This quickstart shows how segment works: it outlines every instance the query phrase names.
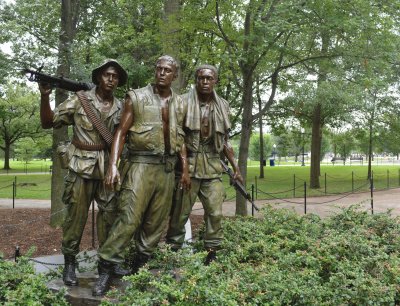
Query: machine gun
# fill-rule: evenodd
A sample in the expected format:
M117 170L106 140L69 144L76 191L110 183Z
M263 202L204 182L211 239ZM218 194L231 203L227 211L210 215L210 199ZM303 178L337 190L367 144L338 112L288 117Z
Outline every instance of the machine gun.
M234 175L233 171L229 168L227 164L221 160L220 161L222 166L227 174L229 175L231 184L235 189L237 191L247 200L251 203L253 208L257 211L259 211L259 209L255 204L250 195L246 190L244 186L238 180L234 179Z
M62 77L53 76L43 73L38 69L37 71L29 69L23 69L23 73L29 74L28 79L30 81L39 83L48 84L53 88L57 87L69 91L76 92L82 90L89 90L96 86L91 83L79 82Z

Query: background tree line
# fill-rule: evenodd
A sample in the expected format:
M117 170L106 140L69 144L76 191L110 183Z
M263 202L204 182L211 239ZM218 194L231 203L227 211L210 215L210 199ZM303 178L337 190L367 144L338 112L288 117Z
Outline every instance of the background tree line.
M219 93L230 102L233 127L232 136L239 135L238 158L242 173L246 177L250 144L255 128L266 122L283 143L289 138L304 139L309 144L311 153L310 182L312 188L319 188L320 165L325 134L352 128L348 137L366 137L360 142L371 150L379 139L391 153L398 153L396 142L399 132L398 120L399 114L397 91L399 72L399 20L400 2L393 0L309 0L233 0L229 1L211 0L129 0L64 0L56 2L49 0L30 2L19 0L10 3L0 0L1 11L0 26L2 34L0 42L11 46L12 54L0 53L1 99L8 97L6 88L11 86L15 92L21 90L16 84L24 82L19 70L25 67L37 68L44 65L43 71L79 80L89 80L91 69L105 58L116 58L129 71L129 87L135 88L143 86L152 80L154 60L163 53L169 53L180 61L180 77L174 88L183 93L193 82L193 68L200 63L215 64L220 70ZM59 201L63 175L55 159L52 202ZM53 130L53 148L60 141L67 139L67 130ZM236 214L247 214L245 199L237 197ZM68 93L56 89L55 102L56 106L65 99ZM38 96L29 99L37 106Z

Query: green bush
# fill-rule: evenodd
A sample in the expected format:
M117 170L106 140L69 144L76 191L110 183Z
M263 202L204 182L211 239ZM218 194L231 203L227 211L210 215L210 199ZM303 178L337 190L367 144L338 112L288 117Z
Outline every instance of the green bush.
M34 270L32 265L26 257L20 257L17 263L6 261L0 258L0 304L3 305L46 305L50 306L57 305L69 305L64 298L64 292L62 291L55 293L51 291L46 287L46 283L49 279L45 275L39 274L40 275L34 274Z
M187 249L175 253L164 247L157 252L146 268L135 275L127 277L129 285L124 293L113 292L109 295L118 299L121 305L310 305L396 305L400 303L400 237L400 221L389 214L372 215L358 211L358 207L351 207L328 219L322 219L314 215L299 216L294 212L288 210L267 208L263 210L263 218L232 218L224 220L224 230L225 236L223 249L219 251L217 260L207 267L202 264L207 253L199 247L202 243L196 243L193 252ZM103 301L103 305L113 305L107 301Z

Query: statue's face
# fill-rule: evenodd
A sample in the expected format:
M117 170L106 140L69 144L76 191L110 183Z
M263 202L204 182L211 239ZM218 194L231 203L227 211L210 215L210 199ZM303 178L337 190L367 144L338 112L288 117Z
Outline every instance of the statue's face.
M170 87L173 81L176 77L176 67L170 61L166 60L162 60L157 63L156 67L155 76L155 82L156 86L166 87Z
M117 69L112 66L108 67L102 71L102 73L98 75L99 86L103 91L107 92L114 91L114 89L118 86L119 80L119 74Z
M211 69L202 69L197 72L196 87L198 93L203 94L210 94L213 92L215 84L218 82L214 73Z

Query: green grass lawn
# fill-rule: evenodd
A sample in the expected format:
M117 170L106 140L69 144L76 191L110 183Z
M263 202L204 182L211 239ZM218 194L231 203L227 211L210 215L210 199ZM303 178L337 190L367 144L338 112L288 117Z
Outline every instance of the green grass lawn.
M2 174L25 173L39 173L37 172L45 173L49 173L50 171L50 166L52 165L52 161L50 160L33 160L26 163L22 161L12 160L10 160L10 168L12 168L8 170L4 170L4 160L0 160L0 175Z
M254 185L255 198L259 199L287 198L304 196L304 181L307 186L307 196L319 196L332 194L352 192L368 191L370 186L367 180L367 167L358 165L351 166L335 165L321 165L320 189L308 189L309 183L310 167L286 166L264 167L264 179L259 179L259 166L248 167L247 180L247 189L251 194L251 186ZM399 187L400 179L400 166L386 165L373 165L374 185L375 189L379 190ZM234 198L235 194L234 190L229 184L228 176L224 175L224 183L227 193L227 199Z
M347 166L339 165L321 165L320 189L309 189L309 176L310 166L278 166L272 167L268 166L264 168L264 172L265 178L259 179L259 171L258 162L250 162L248 167L247 184L247 189L250 193L253 184L255 198L260 199L304 197L304 181L307 185L307 196L320 196L339 193L365 191L369 191L369 183L367 180L367 167L358 165ZM36 161L30 162L27 166L22 162L12 161L11 166L12 170L7 172L3 170L0 173L0 198L13 198L13 185L16 185L16 198L25 199L50 199L51 195L51 176L48 169L52 162ZM376 190L381 190L389 188L395 188L400 186L400 166L395 166L390 165L373 165L374 181L374 186ZM230 186L228 176L224 174L223 181L227 194L227 200L233 200L236 194L234 188Z

